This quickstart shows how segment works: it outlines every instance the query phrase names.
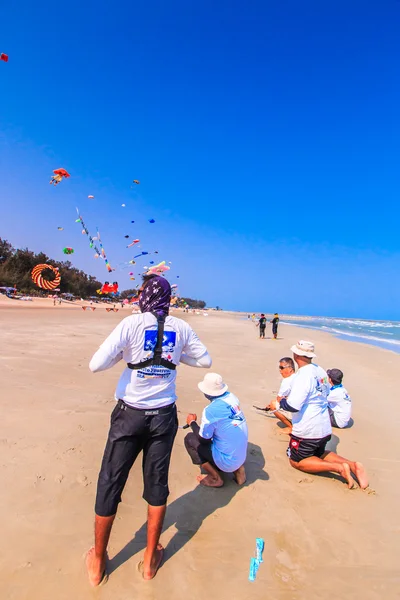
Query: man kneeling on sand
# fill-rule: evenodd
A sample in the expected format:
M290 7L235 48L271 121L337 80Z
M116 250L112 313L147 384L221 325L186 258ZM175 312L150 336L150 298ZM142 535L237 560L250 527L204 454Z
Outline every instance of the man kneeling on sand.
M224 483L218 470L228 473L233 473L236 483L240 485L244 484L246 480L244 464L247 452L248 432L246 420L240 408L238 398L229 391L221 376L215 373L208 373L198 386L210 403L203 411L200 427L197 423L197 414L188 414L187 423L192 428L192 432L187 434L184 440L185 446L194 464L200 466L207 474L196 477L200 484L209 487L222 487Z
M331 438L332 429L328 409L328 398L329 386L327 373L319 366L311 362L315 356L313 342L301 340L291 348L298 370L293 380L290 394L287 399L283 399L279 402L273 400L270 405L271 410L281 408L292 413L292 430L289 447L287 452L291 466L300 471L314 474L326 472L334 472L342 476L346 481L349 488L354 486L353 475L362 489L368 487L368 477L362 464L340 456L326 449L326 444Z

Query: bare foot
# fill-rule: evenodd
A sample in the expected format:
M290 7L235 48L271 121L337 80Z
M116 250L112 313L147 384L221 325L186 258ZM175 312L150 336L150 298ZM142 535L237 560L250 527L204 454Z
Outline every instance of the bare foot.
M93 545L89 550L86 555L86 566L89 578L90 585L95 587L101 584L106 578L105 568L106 562L106 557L98 558L95 553L95 549Z
M341 466L340 474L347 482L349 489L352 489L354 485L354 481L351 475L350 466L346 463L342 463Z
M234 479L238 485L243 485L246 481L246 475L244 466L243 465L233 473Z
M151 580L155 577L160 566L162 562L164 554L164 549L162 545L158 543L156 550L153 555L149 559L147 549L145 550L144 557L143 561L140 562L138 566L140 572L141 572L143 579L147 580Z
M197 481L202 485L207 487L211 487L218 488L223 486L224 484L223 480L219 477L217 478L212 477L209 475L201 475L197 476Z
M355 462L355 471L354 473L358 481L359 485L361 489L365 489L369 486L368 478L367 474L363 466L360 462Z

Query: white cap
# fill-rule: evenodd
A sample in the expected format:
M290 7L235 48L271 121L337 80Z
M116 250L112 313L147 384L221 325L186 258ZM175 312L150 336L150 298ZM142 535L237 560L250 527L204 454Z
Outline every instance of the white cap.
M219 374L213 373L207 373L202 381L198 385L198 387L204 394L217 397L223 394L228 390L228 386L223 382L223 378Z
M314 358L317 356L314 352L314 346L313 342L309 341L301 340L291 347L291 351L295 354L299 356L304 356L310 358Z

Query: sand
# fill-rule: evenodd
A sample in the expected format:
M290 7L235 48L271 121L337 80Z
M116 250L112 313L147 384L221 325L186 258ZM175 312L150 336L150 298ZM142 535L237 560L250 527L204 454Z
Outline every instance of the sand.
M162 541L166 548L166 561L153 582L144 582L135 570L145 544L146 505L142 499L141 461L133 467L115 523L109 548L111 577L106 585L94 591L88 585L82 557L92 542L93 510L97 476L114 401L113 393L122 365L94 376L87 368L92 354L117 322L130 312L126 309L115 313L83 311L73 306L53 307L50 299L28 303L0 299L1 417L0 511L2 516L2 551L0 561L0 598L5 600L164 599L319 599L393 599L399 597L398 557L400 548L398 519L399 475L397 390L400 356L379 348L338 340L329 334L281 325L278 340L258 341L256 327L239 315L210 313L209 317L184 315L208 347L214 361L213 370L222 374L242 403L249 425L248 483L240 489L227 477L224 489L204 489L196 483L197 468L193 467L183 447L184 430L178 431L171 464L169 505ZM330 446L346 457L362 461L369 471L372 491L350 490L337 477L300 474L289 466L286 456L287 437L279 434L277 420L254 410L252 404L263 404L275 395L281 381L276 363L300 337L315 340L319 363L326 368L339 367L345 372L345 383L353 398L354 426L346 431L336 430ZM182 365L178 370L179 416L182 425L188 411L200 415L205 401L195 386L205 373ZM248 567L257 536L265 539L264 561L253 584L248 581Z

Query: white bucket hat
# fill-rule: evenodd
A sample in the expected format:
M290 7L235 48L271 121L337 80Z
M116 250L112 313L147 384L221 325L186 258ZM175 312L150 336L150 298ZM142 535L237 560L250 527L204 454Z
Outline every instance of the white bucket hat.
M228 386L223 382L223 378L219 374L215 373L207 373L202 381L198 384L198 388L205 394L209 396L213 396L217 397L223 394L228 390Z
M295 354L299 356L304 356L310 358L314 358L317 356L314 352L314 346L313 342L302 340L301 340L291 347L291 351Z

